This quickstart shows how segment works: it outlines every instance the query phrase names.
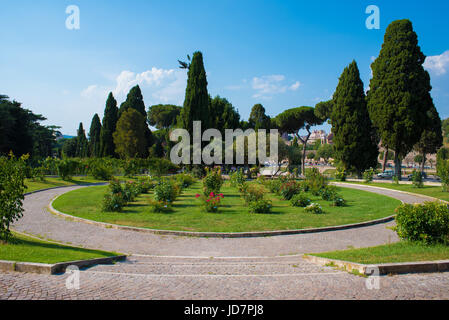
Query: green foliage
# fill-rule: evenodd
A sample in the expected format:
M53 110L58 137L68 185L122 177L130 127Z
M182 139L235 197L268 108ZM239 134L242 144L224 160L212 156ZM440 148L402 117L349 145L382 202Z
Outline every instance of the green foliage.
M311 203L311 204L304 208L304 211L308 213L319 214L323 214L324 212L321 206L322 205L320 205L316 203Z
M378 154L378 140L373 127L368 113L363 82L360 78L359 68L354 60L349 66L344 69L333 97L333 110L331 115L332 127L335 154L335 158L343 164L344 168L354 170L358 174L371 167L376 167Z
M334 158L335 154L334 150L334 146L329 144L321 144L318 149L316 155L318 159L322 158L323 159L327 162L329 159L330 158Z
M196 181L196 179L190 175L186 174L180 174L176 176L176 180L179 186L180 186L183 188L187 188L194 184Z
M325 176L321 174L317 168L311 168L306 170L306 180L305 180L311 193L316 196L320 195L321 190L327 186L328 182Z
M414 187L419 188L423 188L424 186L422 173L419 171L413 170L411 179L413 183Z
M123 195L123 193L117 193L107 192L104 196L104 198L102 204L102 211L105 212L121 212L126 204L126 201Z
M20 158L15 158L11 153L9 157L0 157L0 240L7 241L11 238L10 225L21 218L24 210L23 207L24 194L26 187L24 183L25 175L24 173L28 156L23 156Z
M331 117L332 112L333 108L333 100L331 100L327 101L319 102L315 107L315 115L319 118L323 120L323 122L329 120Z
M345 168L340 166L336 168L336 170L335 177L337 181L346 181L347 173L346 175L346 170L344 169Z
M395 230L400 238L405 240L422 242L426 244L442 243L447 244L449 241L449 210L448 205L440 202L426 202L423 204L417 204L413 205L409 204L404 204L396 209L396 225Z
M267 191L263 185L255 184L249 184L245 189L241 191L244 199L247 204L251 203L252 202L262 200L267 192Z
M219 169L212 169L206 168L207 173L202 182L203 182L203 191L205 195L208 195L212 193L217 194L219 194L224 181L221 175L221 170Z
M184 105L178 118L178 125L182 128L186 129L190 134L191 138L193 135L193 121L201 121L203 130L208 129L210 124L209 103L209 96L207 88L208 83L203 61L203 56L201 52L194 52L191 63L188 69L188 77Z
M154 188L156 184L151 178L147 177L143 178L141 178L137 181L140 185L140 190L142 194L146 194L149 193L150 190L154 189Z
M174 173L179 169L179 168L169 160L160 158L153 158L149 159L149 169L151 174L156 176L160 176L165 174Z
M76 150L75 157L81 158L85 158L89 156L89 144L85 134L85 131L82 123L80 123L76 140Z
M113 139L113 133L115 132L118 119L118 111L117 102L114 97L112 93L109 93L104 113L100 136L100 153L102 157L115 157L115 147Z
M346 201L341 197L337 195L332 199L332 205L336 207L342 207L346 205Z
M132 181L128 181L127 183L126 181L123 187L123 199L124 199L126 203L133 202L138 195L139 195L141 190L140 191L139 184L137 183Z
M321 191L321 196L323 200L327 201L331 201L337 197L338 197L337 190L338 189L334 186L325 186Z
M373 181L373 177L375 173L375 170L372 168L368 168L370 169L365 170L363 174L363 178L365 183L368 183Z
M100 159L93 159L93 161L90 161L89 166L89 172L95 179L107 181L112 179L114 174L113 169L108 163L103 161Z
M310 205L311 204L311 200L303 193L299 193L301 194L296 194L291 200L291 202L292 206L297 207L306 207Z
M101 127L100 119L98 115L99 114L95 114L92 120L92 121L89 134L89 152L91 157L101 157L101 147L100 143Z
M203 195L197 194L195 198L200 199L202 207L203 207L205 211L211 213L215 213L219 211L219 208L221 204L221 199L223 199L225 195L212 192L211 193L207 195Z
M154 188L154 197L156 201L171 205L175 201L178 196L180 192L180 188L179 187L174 181L167 179L162 179Z
M383 144L395 151L396 175L400 176L401 172L399 159L406 156L420 139L428 121L427 113L431 106L431 99L430 95L431 87L429 74L423 67L426 58L418 45L418 38L410 21L405 19L392 22L387 28L382 48L378 57L372 64L373 76L370 83L370 89L367 95L368 107L371 119L379 134Z
M300 193L301 191L301 185L297 182L293 180L283 183L280 187L279 192L283 199L286 200L291 200L293 196Z
M234 106L226 99L219 96L215 96L217 97L210 99L210 127L220 130L223 136L225 135L225 129L236 129L240 128L240 117L239 113L235 110Z
M445 191L449 191L449 160L438 159L437 164L437 173L441 180L443 189Z
M113 134L113 138L116 149L115 152L120 155L120 157L125 159L127 158L144 157L148 154L147 143L145 134L146 130L145 118L133 108L129 108L127 112L126 110L119 119L117 123L117 129Z
M169 213L173 212L173 209L171 204L163 201L155 201L150 199L149 202L151 209L150 211L154 213Z
M248 122L250 127L256 130L260 129L264 129L269 130L271 127L271 118L265 114L265 109L261 104L258 104L254 105L251 111Z
M245 184L246 180L246 178L243 172L243 169L238 169L238 170L231 174L230 177L230 183L232 187L236 188L240 188Z
M269 200L265 200L261 199L263 200L259 200L251 202L250 202L248 206L249 208L249 212L252 213L262 214L271 213L272 207L272 202Z
M148 121L150 125L155 127L158 129L170 128L176 124L176 120L180 113L182 108L178 106L172 105L164 105L160 104L156 105L150 107L148 113Z
M80 162L74 159L63 159L56 162L56 166L58 174L62 179L66 181L71 179L74 174L76 174L76 170L80 167Z

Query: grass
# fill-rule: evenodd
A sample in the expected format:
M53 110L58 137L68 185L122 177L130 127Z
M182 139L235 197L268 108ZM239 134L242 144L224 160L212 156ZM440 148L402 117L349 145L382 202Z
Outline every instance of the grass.
M373 247L330 252L314 254L309 254L315 256L364 264L398 263L403 262L430 261L441 260L445 260L449 259L449 246L441 245L436 245L428 246L418 243L408 242L404 241L395 243Z
M352 183L364 185L382 187L384 188L414 193L428 196L447 201L449 201L449 192L443 191L441 186L426 186L426 185L422 188L417 188L410 184L404 184L384 183L370 182L372 183L354 182L347 182Z
M60 178L46 177L44 181L28 179L25 180L25 184L27 187L26 191L27 193L45 189L57 187L69 186L85 184L89 183L93 183L106 182L104 181L97 180L92 177L86 176L81 177L75 177L71 180L65 181Z
M53 205L55 209L65 213L86 219L109 223L130 226L156 229L203 232L236 232L282 230L303 229L347 224L372 220L392 215L396 207L400 205L400 201L384 196L363 191L345 188L339 188L339 192L347 202L347 207L332 207L331 203L309 195L312 201L320 203L326 213L318 215L304 212L303 208L292 207L289 201L282 200L276 195L267 193L266 198L273 201L273 212L269 214L252 214L248 212L248 208L238 192L227 183L223 186L221 192L225 195L219 213L205 213L199 205L199 201L194 195L201 192L201 183L197 182L183 193L173 205L174 213L151 213L148 204L151 194L139 196L135 202L125 207L123 212L119 213L101 212L101 202L107 189L105 186L84 188L66 193L54 201Z
M39 240L19 234L13 233L14 237L9 243L5 244L0 243L0 260L23 262L44 263L54 264L55 263L108 257L118 255L117 253L86 249L73 247L51 243L43 240Z

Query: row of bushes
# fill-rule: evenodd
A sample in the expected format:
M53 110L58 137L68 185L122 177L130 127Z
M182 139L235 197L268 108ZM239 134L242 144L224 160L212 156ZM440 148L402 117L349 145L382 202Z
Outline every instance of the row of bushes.
M171 173L175 173L180 168L167 159L156 158L142 159L133 159L123 160L111 158L74 158L58 159L49 157L41 162L39 167L35 167L27 166L26 173L27 178L38 180L44 180L46 175L57 175L64 180L69 180L75 175L90 175L99 180L103 180L107 181L112 179L114 175L124 175L130 177L139 174L148 173L155 176L159 176Z

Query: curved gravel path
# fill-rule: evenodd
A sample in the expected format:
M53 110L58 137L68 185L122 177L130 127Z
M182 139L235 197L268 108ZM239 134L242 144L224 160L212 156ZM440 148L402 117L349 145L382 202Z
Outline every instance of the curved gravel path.
M68 290L65 286L67 275L52 276L20 273L0 272L0 299L217 299L221 300L244 299L439 299L449 299L449 273L420 274L380 277L380 290L369 290L366 285L366 279L327 267L316 266L301 258L302 253L344 249L349 246L362 247L378 245L398 240L394 232L386 228L392 223L339 231L258 238L225 239L215 238L195 238L157 235L123 230L107 229L92 225L66 220L50 214L45 208L54 197L79 187L69 187L41 192L26 196L24 217L13 226L15 230L44 237L61 242L90 248L101 249L133 254L124 262L106 266L96 266L80 272L80 290ZM341 185L348 187L384 194L409 203L425 201L429 199L389 190L383 190L361 185Z

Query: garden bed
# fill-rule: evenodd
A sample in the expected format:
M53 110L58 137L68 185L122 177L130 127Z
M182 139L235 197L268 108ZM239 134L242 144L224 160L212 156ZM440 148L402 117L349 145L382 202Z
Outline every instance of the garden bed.
M124 208L123 212L116 213L101 212L101 202L108 187L92 187L75 190L62 195L53 202L53 207L57 210L64 213L85 219L114 224L152 229L200 232L246 232L305 229L343 225L374 220L394 215L394 210L401 202L395 199L369 192L345 188L338 188L339 192L347 202L347 206L341 207L333 207L331 203L320 198L309 195L312 201L321 204L325 213L321 214L306 213L303 208L292 207L289 201L282 200L274 194L267 194L266 198L272 201L273 207L272 214L253 214L248 212L248 207L240 196L239 192L225 183L221 190L225 197L218 213L207 213L202 210L195 195L201 192L201 183L197 182L189 188L185 189L182 194L173 205L173 213L151 213L148 201L153 198L152 194L141 195L133 202Z

